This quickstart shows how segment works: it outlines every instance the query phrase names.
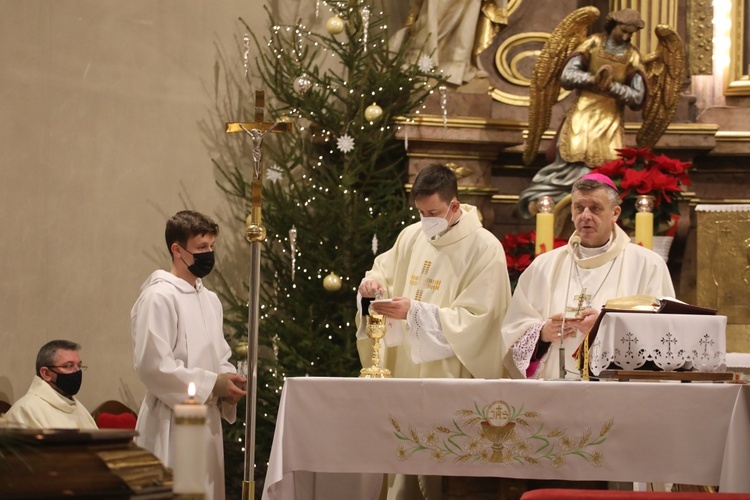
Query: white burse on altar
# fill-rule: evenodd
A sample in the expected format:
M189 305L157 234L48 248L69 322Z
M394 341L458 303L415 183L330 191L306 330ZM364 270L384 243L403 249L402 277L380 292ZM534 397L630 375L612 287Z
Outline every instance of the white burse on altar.
M603 370L615 368L626 370L647 369L669 371L681 370L704 372L722 372L726 370L726 316L718 316L715 309L694 306L670 299L658 299L651 296L640 295L607 301L588 337L589 347L589 366L592 374L597 377Z

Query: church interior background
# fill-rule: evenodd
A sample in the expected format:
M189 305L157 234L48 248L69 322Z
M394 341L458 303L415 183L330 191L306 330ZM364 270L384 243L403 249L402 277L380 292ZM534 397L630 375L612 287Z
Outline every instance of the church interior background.
M27 390L37 349L51 338L67 338L80 343L87 370L79 400L91 410L107 399L117 399L137 410L145 390L132 369L129 312L144 278L156 267L168 266L161 238L165 218L183 208L194 208L216 216L222 227L220 246L222 265L238 270L231 286L241 287L247 272L243 224L216 185L212 145L206 141L205 126L212 121L219 55L237 53L244 30L238 16L259 34L269 30L259 1L232 0L209 5L201 0L187 0L175 5L148 0L4 1L0 33L0 93L5 119L0 125L3 165L0 169L0 205L5 227L0 264L0 344L0 399L13 402ZM445 92L432 94L418 111L401 122L398 137L407 143L409 182L423 166L436 161L451 165L458 171L461 200L479 206L486 227L499 237L533 229L533 219L523 219L516 210L518 196L545 161L543 154L555 131L546 131L535 162L526 166L521 159L528 117L528 85L537 53L557 22L578 7L592 5L605 12L622 8L637 8L646 22L642 38L635 41L643 53L650 42L645 35L661 22L676 27L686 45L686 74L680 106L655 150L692 163L691 184L680 205L681 213L668 261L679 300L715 308L728 316L727 342L729 351L750 352L750 215L746 212L697 212L697 205L749 205L750 128L746 117L750 102L750 1L736 0L508 0L506 21L495 25L496 33L477 57L486 74L464 82L447 84ZM329 15L315 15L316 1L268 0L267 5L277 18L291 23L300 18L322 31ZM400 0L383 1L395 27L407 23L409 4ZM632 146L639 123L639 114L627 113L626 144ZM556 104L551 126L558 124L571 99ZM237 71L242 71L241 54L237 54Z

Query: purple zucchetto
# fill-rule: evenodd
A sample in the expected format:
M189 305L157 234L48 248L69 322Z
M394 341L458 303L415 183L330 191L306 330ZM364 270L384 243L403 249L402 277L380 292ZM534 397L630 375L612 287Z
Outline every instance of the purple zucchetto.
M612 179L605 175L598 173L590 173L580 178L580 180L592 180L606 185L610 187L619 193L619 191Z

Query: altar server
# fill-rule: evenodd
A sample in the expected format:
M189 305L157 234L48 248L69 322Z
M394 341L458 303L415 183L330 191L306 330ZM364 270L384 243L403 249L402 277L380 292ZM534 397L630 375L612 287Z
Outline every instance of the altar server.
M167 247L172 258L171 272L156 270L142 286L142 291L131 311L131 324L134 349L134 364L140 378L148 390L138 414L136 444L154 453L165 465L172 467L174 463L173 448L174 406L186 402L189 382L196 383L196 402L208 405L207 432L208 445L206 499L224 499L224 462L221 417L233 424L236 418L236 404L245 393L243 389L246 379L237 375L235 367L228 362L232 351L223 336L223 311L217 295L203 286L202 279L212 271L214 260L213 247L220 228L210 218L197 212L185 210L176 214L167 222L165 234Z

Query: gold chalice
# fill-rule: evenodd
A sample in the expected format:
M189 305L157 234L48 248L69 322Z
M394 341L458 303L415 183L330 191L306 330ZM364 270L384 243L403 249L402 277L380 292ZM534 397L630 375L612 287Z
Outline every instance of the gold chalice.
M359 376L361 378L391 378L390 370L379 366L380 362L379 352L380 350L380 340L385 336L386 328L385 322L387 318L383 315L376 314L363 307L363 316L367 310L366 318L367 322L366 329L366 333L369 338L373 340L373 345L372 366L362 369Z
M510 461L510 456L505 456L503 453L503 444L510 436L514 428L515 424L513 421L501 426L496 426L486 421L481 421L481 429L482 433L492 444L492 448L493 452L489 460L491 462L498 463L502 463Z

